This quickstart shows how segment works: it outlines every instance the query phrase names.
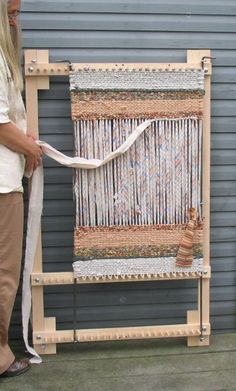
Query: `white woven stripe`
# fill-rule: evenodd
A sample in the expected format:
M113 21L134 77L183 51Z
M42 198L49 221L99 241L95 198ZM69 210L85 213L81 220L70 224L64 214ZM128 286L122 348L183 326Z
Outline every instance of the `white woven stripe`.
M203 271L203 258L193 259L192 267L176 267L176 257L160 257L158 258L140 258L118 259L97 259L86 261L77 261L73 263L74 277L87 277L92 276L96 277L107 276L117 276L140 275L150 275L169 273L199 272Z
M87 70L82 70L72 71L70 74L70 90L137 90L178 91L204 90L204 72L201 70L163 71L141 70L93 70L89 69Z

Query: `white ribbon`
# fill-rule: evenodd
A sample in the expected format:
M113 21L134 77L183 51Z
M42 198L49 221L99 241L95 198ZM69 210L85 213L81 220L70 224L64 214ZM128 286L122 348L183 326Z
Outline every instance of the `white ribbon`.
M29 321L31 310L31 295L30 278L33 268L34 261L36 250L39 233L41 218L43 202L43 167L39 166L34 172L32 179L32 184L28 212L27 228L26 245L24 267L23 277L22 296L22 317L23 333L23 337L27 351L34 356L30 361L33 363L41 363L42 361L38 354L36 353L34 349L29 346L28 339L28 329Z
M27 351L34 357L30 361L33 363L41 363L42 359L29 344L28 339L28 329L31 310L31 293L30 278L33 268L40 227L43 203L43 169L41 165L34 171L32 179L32 186L29 203L26 242L26 246L23 277L22 300L22 313L23 337ZM154 120L148 120L141 123L119 148L112 152L102 160L96 159L86 159L78 157L69 157L63 154L45 142L37 141L45 154L61 164L68 167L91 169L97 168L107 163L113 159L125 153L133 144L139 136Z
M58 151L48 144L46 142L38 141L38 144L41 146L44 153L61 164L68 167L88 169L94 169L106 164L110 161L126 152L132 145L139 136L154 120L147 120L138 126L134 131L121 146L114 151L107 155L103 160L95 159L88 159L77 157L69 157Z

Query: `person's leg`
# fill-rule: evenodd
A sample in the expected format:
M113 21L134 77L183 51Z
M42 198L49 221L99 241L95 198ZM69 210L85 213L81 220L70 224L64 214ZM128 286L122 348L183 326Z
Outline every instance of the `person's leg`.
M23 233L23 200L22 193L12 192L14 193L0 194L0 374L4 373L10 366L13 362L15 358L8 344L8 332L11 316L19 281L21 265Z

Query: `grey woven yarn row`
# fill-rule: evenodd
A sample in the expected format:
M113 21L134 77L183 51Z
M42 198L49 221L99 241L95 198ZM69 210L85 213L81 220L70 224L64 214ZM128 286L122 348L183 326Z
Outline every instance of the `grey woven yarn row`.
M181 91L204 90L204 72L200 70L170 71L124 70L95 70L89 69L85 70L80 70L70 72L70 90L147 90L170 91Z

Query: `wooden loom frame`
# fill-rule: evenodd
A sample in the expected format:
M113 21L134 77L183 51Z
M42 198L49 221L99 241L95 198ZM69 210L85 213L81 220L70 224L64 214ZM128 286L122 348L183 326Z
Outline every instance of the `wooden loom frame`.
M73 272L65 272L43 273L41 234L39 235L37 248L31 280L32 294L32 311L33 341L34 347L39 354L56 354L56 343L97 341L131 339L144 339L186 336L188 346L200 346L209 345L210 328L209 313L210 267L209 257L210 247L210 130L210 89L212 68L211 63L210 50L187 50L187 63L159 63L149 64L152 68L161 69L204 69L205 75L204 120L203 145L203 177L202 181L203 215L204 219L203 248L204 259L203 266L203 272L174 272L136 278L129 276L102 277L97 279L81 278L74 279ZM187 311L187 324L182 324L155 326L147 326L78 330L56 330L56 317L45 318L44 313L44 300L43 296L44 286L55 285L99 283L106 283L157 280L180 280L183 279L198 279L198 305L197 310ZM25 50L26 101L26 105L29 130L39 136L38 123L38 90L49 89L49 80L50 76L68 75L71 65L66 63L49 63L49 50ZM147 64L105 64L107 68L121 67L145 68ZM77 70L89 64L72 64ZM92 64L94 68L102 68L104 64Z

